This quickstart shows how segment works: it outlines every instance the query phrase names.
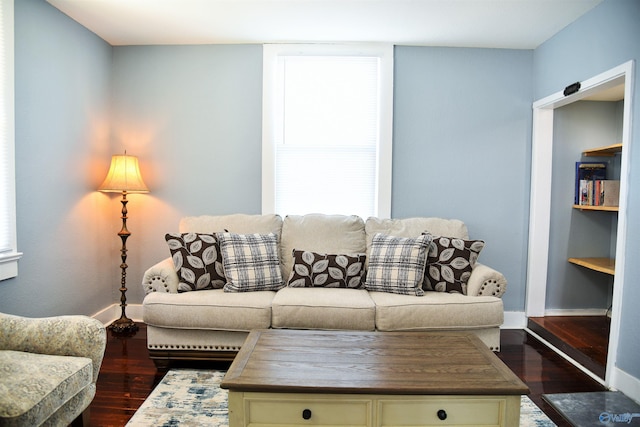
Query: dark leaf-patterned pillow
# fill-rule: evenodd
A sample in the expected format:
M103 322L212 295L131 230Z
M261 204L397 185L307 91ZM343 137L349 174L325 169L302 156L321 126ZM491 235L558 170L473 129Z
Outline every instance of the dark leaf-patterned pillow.
M363 278L365 258L365 254L350 255L336 254L322 254L309 251L295 250L293 250L294 265L288 283L288 287L320 287L343 288L359 288L363 287Z
M481 251L484 248L485 242L481 240L468 240L456 238L443 237L434 237L430 245L427 260L427 265L425 272L424 289L434 291L467 294L467 283Z
M165 238L170 250L175 269L179 279L178 292L183 292L210 289L219 289L224 287L226 280L224 273L220 248L215 234L185 233L167 233Z

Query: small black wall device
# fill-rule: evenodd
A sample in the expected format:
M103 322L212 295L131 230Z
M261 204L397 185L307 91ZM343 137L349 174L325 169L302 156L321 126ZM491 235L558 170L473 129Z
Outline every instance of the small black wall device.
M579 91L581 87L581 86L580 82L577 82L570 85L565 88L563 94L566 96L570 95Z

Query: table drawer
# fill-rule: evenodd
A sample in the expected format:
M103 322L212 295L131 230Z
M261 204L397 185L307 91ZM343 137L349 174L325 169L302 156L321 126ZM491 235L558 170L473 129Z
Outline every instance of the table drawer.
M315 395L308 397L279 396L275 398L249 396L245 395L244 404L246 425L266 425L291 426L295 425L356 426L370 426L372 414L372 401L368 399L347 399Z
M378 399L379 426L444 426L448 425L465 426L500 426L504 424L506 400L498 398L451 397L445 398L433 397L423 397L425 398L391 399Z

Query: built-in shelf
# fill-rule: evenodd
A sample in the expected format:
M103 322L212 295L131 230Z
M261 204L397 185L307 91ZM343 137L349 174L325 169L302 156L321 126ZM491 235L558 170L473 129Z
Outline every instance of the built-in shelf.
M619 212L619 207L617 206L602 206L580 205L575 205L574 203L573 208L576 209L582 210L599 211Z
M622 143L618 143L612 145L601 147L591 149L583 151L583 156L590 157L610 157L622 151Z
M615 259L605 258L568 258L569 262L591 270L611 275L615 275ZM622 143L618 143L610 145L591 149L583 151L582 155L586 157L611 157L622 152ZM576 209L588 211L596 211L619 212L619 206L602 206L580 205L573 204L573 208Z
M615 275L615 259L605 258L569 258L568 260L569 262L589 269L611 275Z

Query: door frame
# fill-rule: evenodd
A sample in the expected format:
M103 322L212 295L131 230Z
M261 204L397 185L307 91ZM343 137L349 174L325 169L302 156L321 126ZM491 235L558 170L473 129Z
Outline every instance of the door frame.
M530 208L525 314L527 318L545 316L551 210L552 158L553 146L554 110L624 83L624 99L620 185L620 193L616 249L616 261L613 291L611 324L605 380L605 385L615 387L615 369L619 336L623 289L625 284L625 274L627 227L627 213L629 174L629 154L631 146L631 125L633 113L634 61L629 61L581 83L580 91L566 96L560 91L533 103L532 150Z

